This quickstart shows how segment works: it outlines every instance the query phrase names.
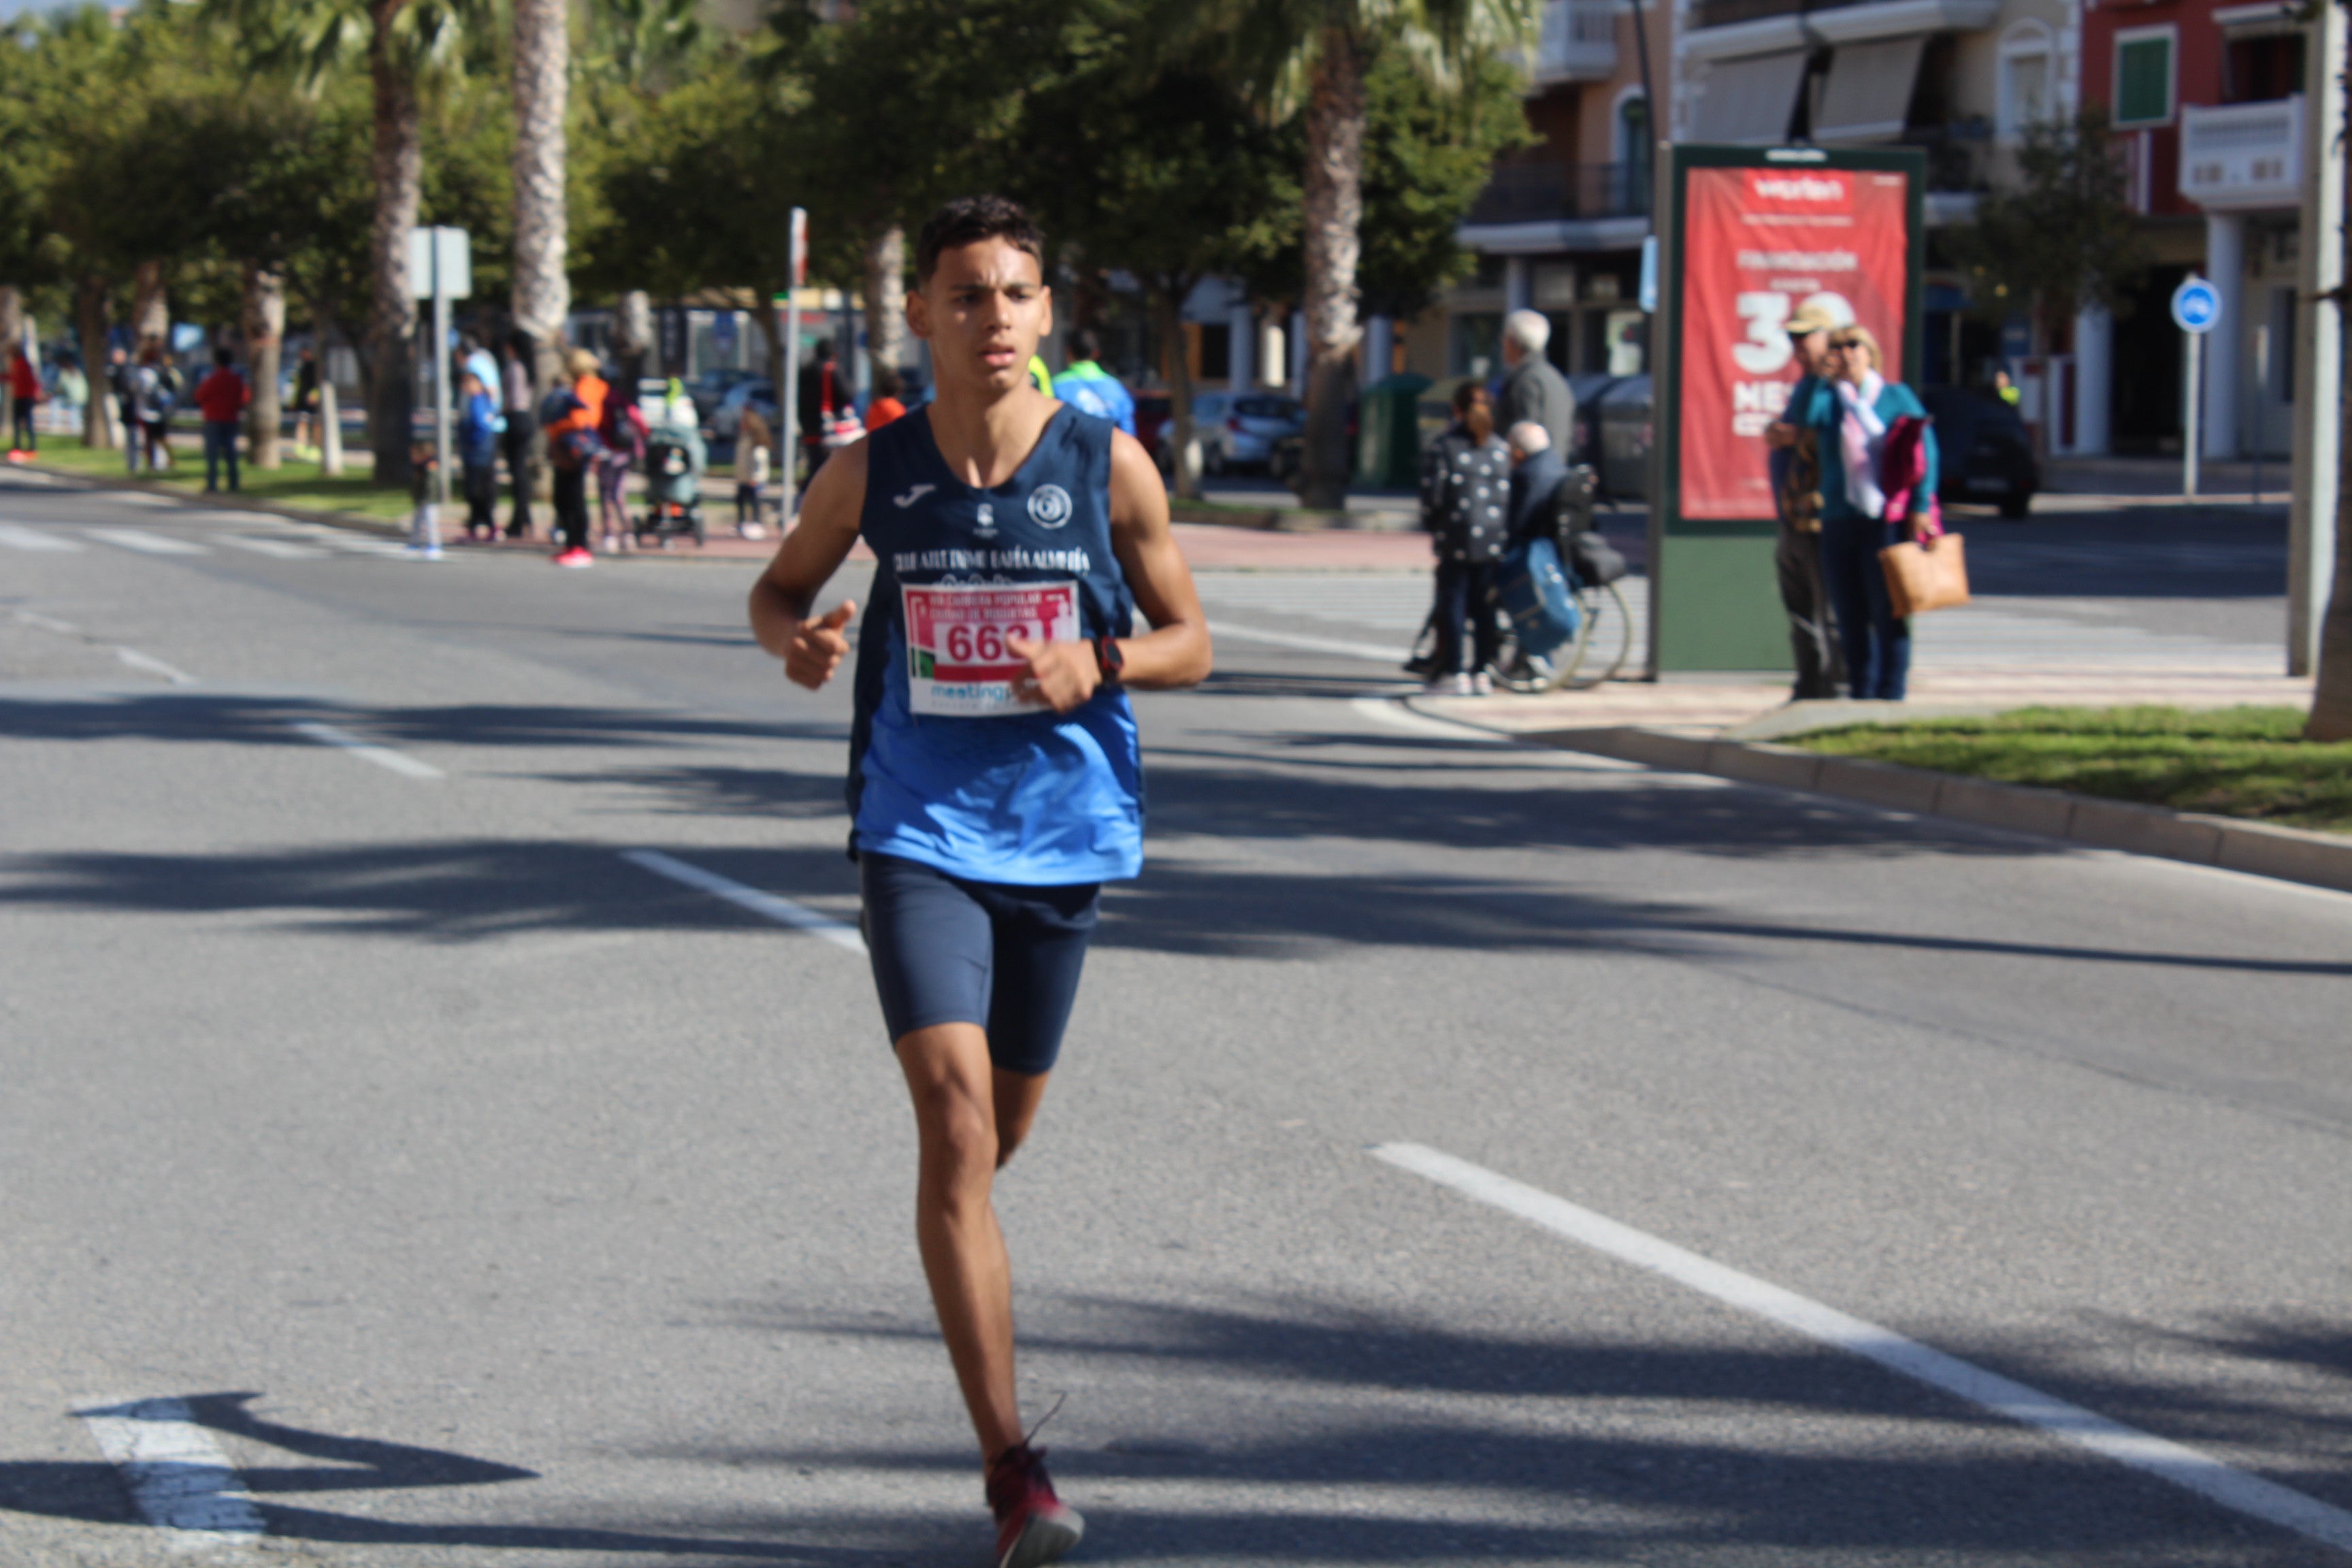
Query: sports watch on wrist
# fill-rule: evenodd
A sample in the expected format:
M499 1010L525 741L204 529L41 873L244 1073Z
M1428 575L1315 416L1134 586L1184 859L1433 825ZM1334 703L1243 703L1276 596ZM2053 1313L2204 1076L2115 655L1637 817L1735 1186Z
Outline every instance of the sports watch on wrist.
M1124 668L1124 656L1116 638L1107 636L1095 638L1093 642L1101 685L1114 686L1121 683Z

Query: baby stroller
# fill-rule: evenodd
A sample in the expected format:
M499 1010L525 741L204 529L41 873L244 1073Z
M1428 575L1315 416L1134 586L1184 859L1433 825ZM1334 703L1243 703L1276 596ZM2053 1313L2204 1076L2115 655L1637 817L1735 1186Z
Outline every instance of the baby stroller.
M705 542L706 534L699 497L699 480L706 466L706 449L698 428L667 423L649 429L646 444L646 511L635 532L639 545L690 535L698 546Z

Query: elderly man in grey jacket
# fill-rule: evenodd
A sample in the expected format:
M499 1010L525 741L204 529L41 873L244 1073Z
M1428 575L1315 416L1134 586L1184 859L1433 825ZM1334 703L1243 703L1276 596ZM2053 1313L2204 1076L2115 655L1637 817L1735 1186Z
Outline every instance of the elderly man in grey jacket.
M1547 318L1535 310L1523 309L1510 312L1504 321L1501 349L1506 369L1496 416L1497 428L1507 430L1519 423L1534 423L1545 428L1551 447L1565 461L1573 461L1572 431L1575 398L1565 378L1544 356L1551 327Z

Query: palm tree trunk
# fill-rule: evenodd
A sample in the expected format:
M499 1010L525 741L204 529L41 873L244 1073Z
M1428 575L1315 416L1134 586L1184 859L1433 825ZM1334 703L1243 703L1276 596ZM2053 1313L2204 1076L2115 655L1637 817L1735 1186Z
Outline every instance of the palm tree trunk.
M514 216L512 312L518 328L530 335L536 348L535 384L544 391L562 382L561 361L571 300L566 266L568 219L565 200L566 137L565 129L569 64L568 8L563 0L514 0L514 97L517 128L513 166Z
M246 271L243 323L252 382L252 399L248 411L251 466L268 471L280 467L279 433L281 416L279 380L286 306L284 274L268 267L249 264Z
M380 486L406 488L411 479L410 449L414 394L414 345L417 315L409 268L410 231L416 226L421 198L421 114L415 79L407 62L395 57L398 45L392 35L395 18L405 0L370 0L371 31L368 48L373 113L372 167L375 188L371 239L373 253L370 333L373 345L369 438L374 456L373 481Z
M1367 110L1364 79L1368 59L1363 41L1346 26L1328 26L1318 43L1307 112L1308 150L1304 185L1305 310L1309 348L1307 405L1301 493L1307 507L1327 510L1344 508L1349 474L1346 437L1346 412L1354 392L1353 358L1361 334L1357 314L1356 284L1362 210L1361 182Z
M905 299L906 241L903 227L894 225L877 233L866 246L865 256L865 304L869 359L874 365L899 368L906 345Z
M104 278L89 274L79 280L76 287L76 312L83 368L90 389L84 410L82 445L89 448L112 448L117 443L118 425L111 384L107 376L108 364L106 309L108 289Z

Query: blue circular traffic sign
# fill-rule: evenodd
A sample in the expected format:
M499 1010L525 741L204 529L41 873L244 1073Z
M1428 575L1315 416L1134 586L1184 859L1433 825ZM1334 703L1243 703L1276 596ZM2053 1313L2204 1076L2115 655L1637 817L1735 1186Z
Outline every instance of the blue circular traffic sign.
M2170 303L2172 318L2183 331L2200 334L2210 331L2217 324L2221 314L2221 302L2218 291L2210 281L2193 275L2184 279L2173 293Z

